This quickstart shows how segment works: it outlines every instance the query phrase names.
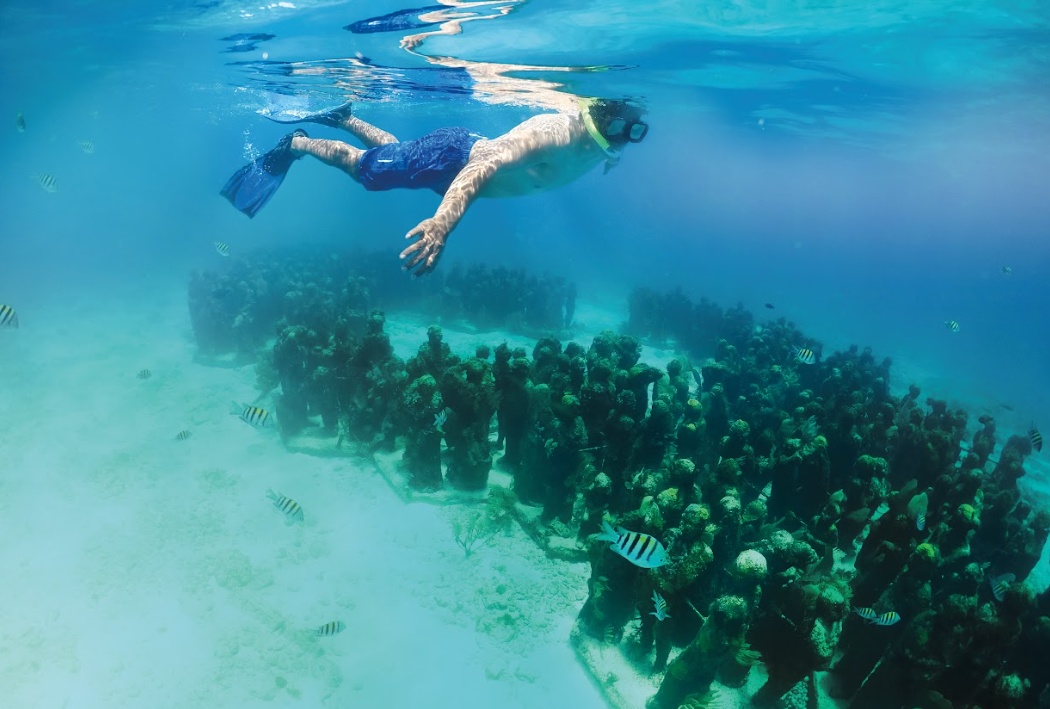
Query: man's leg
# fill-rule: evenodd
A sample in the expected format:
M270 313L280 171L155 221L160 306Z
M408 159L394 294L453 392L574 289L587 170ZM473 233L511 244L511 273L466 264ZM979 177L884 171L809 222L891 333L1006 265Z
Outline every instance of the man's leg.
M341 141L322 139L314 139L296 135L291 142L291 150L296 156L310 155L331 166L339 168L356 180L358 176L358 167L361 157L365 151Z
M376 147L387 144L400 142L395 136L354 116L350 115L340 123L339 127L349 132L360 140L368 147Z

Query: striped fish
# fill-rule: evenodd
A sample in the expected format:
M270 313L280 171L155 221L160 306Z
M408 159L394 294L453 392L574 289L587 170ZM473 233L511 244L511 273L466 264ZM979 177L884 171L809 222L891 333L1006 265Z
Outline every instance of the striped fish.
M916 518L916 527L919 532L924 531L926 523L926 519L925 514L919 513Z
M1028 432L1028 437L1031 443L1033 449L1037 452L1041 451L1043 444L1043 438L1040 432L1033 425Z
M217 242L213 242L216 252L220 255L225 257L229 257L229 247L227 243L219 241L215 241Z
M658 592L654 590L652 599L656 611L649 614L655 616L659 622L671 617L667 612L667 605L665 600Z
M275 422L269 411L260 407L255 406L248 404L240 404L233 402L230 414L237 416L244 422L257 428L264 428L273 426Z
M57 180L53 175L45 173L43 174L34 174L29 177L35 181L47 192L52 193L57 192Z
M989 579L993 595L996 601L1002 602L1006 592L1009 587L1016 579L1015 575L1011 573L1006 573L1000 575L994 576Z
M26 129L26 125L24 116L23 112L19 111L16 115L16 130L20 133L24 133Z
M149 369L142 369L136 374L137 378L141 380L145 380L151 378L152 374Z
M6 328L17 329L19 326L19 320L16 312L11 306L0 304L0 327Z
M182 430L176 434L175 438L180 441L184 441L189 439L192 435L191 431L187 430Z
M274 506L284 514L289 522L304 522L304 513L301 505L289 497L276 493L271 489L267 491L267 497L272 501Z
M801 364L811 365L815 363L815 353L810 349L801 347L796 349L795 357Z
M954 320L945 321L945 325L950 332L955 333L959 332L960 328L960 324Z
M342 632L346 627L344 623L338 620L336 621L331 621L321 626L314 631L314 634L318 637L330 637Z
M82 151L86 154L94 154L94 146L92 142L87 140L83 140L78 143Z
M874 609L865 607L856 607L853 611L858 615L874 625L885 626L890 626L898 623L901 619L900 615L894 611L887 612L880 615Z
M603 531L597 535L597 540L611 542L610 548L633 564L642 568L653 568L662 566L668 563L666 550L660 542L650 535L644 533L629 531L619 527L614 530L607 521L602 520Z

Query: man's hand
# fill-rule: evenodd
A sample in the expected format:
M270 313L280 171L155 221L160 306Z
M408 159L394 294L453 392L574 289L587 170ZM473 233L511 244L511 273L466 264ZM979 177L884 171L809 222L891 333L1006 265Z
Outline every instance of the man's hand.
M427 274L435 268L439 259L447 238L447 230L443 227L433 218L427 218L406 234L406 239L419 239L402 251L400 255L401 260L409 259L403 266L403 270L410 271L418 266L413 275L417 277Z

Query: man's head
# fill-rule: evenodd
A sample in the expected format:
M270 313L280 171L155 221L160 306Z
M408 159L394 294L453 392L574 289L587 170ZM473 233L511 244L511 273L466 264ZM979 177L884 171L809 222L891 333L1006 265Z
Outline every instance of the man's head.
M648 124L641 120L645 112L641 107L626 101L613 99L586 99L584 105L596 129L608 143L611 149L620 149L628 142L637 143L642 141L648 132Z

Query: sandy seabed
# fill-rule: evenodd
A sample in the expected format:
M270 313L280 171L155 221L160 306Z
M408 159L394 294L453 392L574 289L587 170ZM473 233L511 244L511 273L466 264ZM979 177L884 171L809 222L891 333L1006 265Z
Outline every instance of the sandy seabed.
M21 330L0 332L0 446L0 564L6 575L0 608L0 680L5 708L328 706L382 709L605 706L568 644L571 626L586 596L587 566L548 560L518 528L467 558L454 541L451 522L461 509L401 502L368 463L288 453L274 431L257 431L229 414L230 402L256 398L254 367L220 368L196 364L183 291L159 294L146 290L113 299L20 307ZM265 497L269 487L297 500L305 511L305 524L288 524ZM409 355L426 337L419 325L390 323L399 354ZM347 629L334 637L316 638L312 630L336 619ZM193 434L187 441L175 440L184 428ZM471 351L464 335L456 349Z

